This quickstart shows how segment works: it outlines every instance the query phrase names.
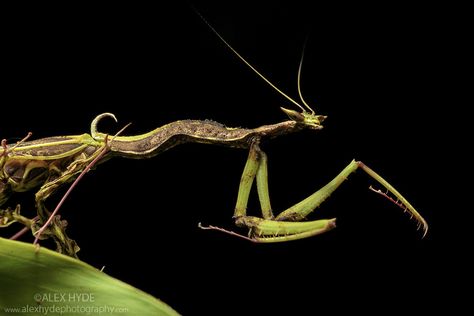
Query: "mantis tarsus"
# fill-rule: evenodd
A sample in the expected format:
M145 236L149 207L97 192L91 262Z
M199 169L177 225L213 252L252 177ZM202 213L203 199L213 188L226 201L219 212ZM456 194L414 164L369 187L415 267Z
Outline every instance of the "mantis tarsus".
M267 178L267 157L260 147L260 141L306 129L321 130L326 116L317 114L304 100L300 88L300 81L303 55L300 62L298 72L298 92L302 105L291 98L273 84L242 57L235 49L231 47L213 27L207 24L227 47L260 77L291 102L298 107L300 111L284 108L280 108L290 119L283 122L251 129L241 128L228 128L221 124L211 121L189 120L175 121L144 134L133 136L111 136L97 131L97 126L102 118L115 116L109 112L99 115L92 121L90 134L51 137L31 141L23 140L13 145L8 145L4 139L0 153L0 206L4 205L12 193L38 189L35 195L37 214L34 218L27 218L21 215L19 205L14 209L0 209L0 227L5 227L17 222L22 224L39 238L53 237L58 251L74 257L79 249L74 241L65 234L66 222L60 219L59 215L51 214L45 206L45 201L60 187L83 175L88 169L115 156L134 158L150 158L179 144L191 142L213 144L249 150L249 155L242 174L234 214L236 226L249 228L249 235L245 236L213 226L199 226L204 229L213 229L226 232L256 242L270 243L300 239L322 233L335 228L335 219L325 219L310 221L302 221L345 181L350 174L360 168L385 188L386 192L371 189L383 195L412 215L423 229L425 235L428 228L426 221L402 195L378 174L361 162L353 160L329 183L305 199L274 217L270 202ZM255 179L263 217L247 216L247 202Z

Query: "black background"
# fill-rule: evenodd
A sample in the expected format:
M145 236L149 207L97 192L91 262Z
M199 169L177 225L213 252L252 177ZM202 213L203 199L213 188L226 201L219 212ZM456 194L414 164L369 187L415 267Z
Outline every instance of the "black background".
M81 245L80 259L161 299L185 315L270 314L318 314L322 309L336 312L348 307L352 312L423 311L428 306L459 306L463 299L452 300L447 296L461 277L458 238L451 229L459 219L448 206L445 177L450 170L446 152L453 146L442 137L447 126L443 55L451 40L447 27L450 13L438 7L352 5L332 7L302 5L295 2L194 4L227 41L281 89L297 99L296 74L303 43L308 34L301 90L319 114L329 115L321 132L306 131L262 144L269 157L270 187L273 207L277 213L314 192L331 179L354 158L362 160L385 177L409 199L431 225L426 239L402 211L367 189L374 181L360 171L351 177L310 219L338 217L338 228L319 237L282 244L257 245L216 232L198 230L197 222L235 229L231 219L241 173L248 152L198 144L180 146L150 160L111 160L86 176L61 210L70 223L69 234ZM293 106L249 70L222 43L199 18L188 3L150 7L114 5L23 8L7 11L2 48L1 136L14 141L32 130L34 138L88 132L90 122L99 112L114 112L120 125L104 121L99 128L112 134L130 121L126 134L140 133L177 119L212 119L230 126L253 127L286 119L279 106ZM256 193L250 204L250 213L259 214ZM32 196L24 195L17 198L28 206Z

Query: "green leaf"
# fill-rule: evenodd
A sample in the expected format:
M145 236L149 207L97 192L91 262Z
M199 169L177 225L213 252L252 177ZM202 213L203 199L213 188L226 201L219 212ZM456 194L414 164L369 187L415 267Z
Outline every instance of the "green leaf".
M151 315L179 315L172 308L152 296L108 275L81 261L60 254L45 248L37 248L31 244L0 238L0 315L109 315L138 315L142 316Z

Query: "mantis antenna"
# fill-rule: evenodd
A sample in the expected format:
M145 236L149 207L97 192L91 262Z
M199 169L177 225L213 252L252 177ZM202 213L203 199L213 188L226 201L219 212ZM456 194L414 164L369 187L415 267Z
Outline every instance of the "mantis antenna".
M315 115L315 112L308 104L304 99L301 90L301 83L300 85L301 77L302 67L304 55L305 50L308 39L308 37L306 37L303 47L300 61L298 69L297 82L297 87L299 96L304 106L309 110L310 110L311 114Z
M195 11L199 16L207 25L227 47L253 71L268 84L287 99L298 107L304 112L306 112L305 108L281 90L262 74L232 47L217 31L202 15L198 10L194 8ZM298 91L302 102L307 109L313 114L315 114L314 110L306 103L302 97L300 86L300 78L303 59L304 51L303 47L303 53L300 62L298 73Z

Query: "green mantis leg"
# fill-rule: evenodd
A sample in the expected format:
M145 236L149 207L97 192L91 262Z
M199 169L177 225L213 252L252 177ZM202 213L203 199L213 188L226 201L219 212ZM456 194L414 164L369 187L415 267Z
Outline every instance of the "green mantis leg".
M31 230L35 236L41 226L48 221L51 214L47 209L45 205L45 200L59 188L62 184L67 182L72 177L72 173L66 172L58 178L48 182L43 185L36 194L36 206L38 215L32 219L25 217L20 214L20 204L14 209L7 208L6 210L0 209L0 227L6 227L16 222L24 225L25 227L19 234L15 234L14 240L15 239L25 232ZM65 230L67 225L67 221L61 220L59 216L54 216L47 228L38 238L41 239L52 237L56 244L58 252L66 254L70 256L76 256L76 253L79 249L75 242L67 236Z
M428 226L425 220L407 200L389 183L378 174L362 162L360 161L352 160L333 180L307 198L284 211L277 216L275 220L290 221L298 221L303 219L308 215L335 191L348 177L352 173L360 168L386 189L386 193L384 193L380 190L376 190L370 187L371 190L382 195L410 214L417 222L419 228L422 227L425 236L428 230ZM389 194L393 195L395 199L390 196Z
M39 219L37 225L33 230L36 237L35 243L45 235L52 236L57 246L57 251L77 258L76 253L80 250L76 242L68 237L65 232L67 222L60 220L60 216L55 215L70 192L80 179L107 151L104 149L98 151L91 157L84 156L69 165L67 171L63 172L59 177L45 183L35 195L37 211ZM45 200L59 188L60 186L73 180L79 173L79 175L66 193L56 207L55 211L51 213L46 209Z
M385 188L387 193L373 190L383 195L411 214L423 228L426 235L428 225L422 217L400 193L378 174L361 162L354 160L326 185L305 199L284 211L274 218L271 210L267 177L267 157L259 147L258 140L252 143L249 155L241 179L234 216L237 226L249 228L248 238L220 228L211 226L201 228L215 229L245 238L255 242L265 243L280 242L305 238L326 232L335 227L335 219L326 219L301 222L346 180L350 174L360 168ZM247 215L246 209L249 196L254 179L256 179L258 194L262 210L262 218ZM396 199L392 199L388 194L389 191Z
M304 222L294 222L278 220L274 219L271 207L268 186L267 161L267 155L260 149L258 139L252 142L249 154L241 179L234 215L237 227L246 227L250 229L248 238L253 241L260 242L280 242L304 238L316 235L327 231L335 227L335 219L327 219ZM262 212L262 218L246 215L247 204L249 196L254 179L256 179L256 185Z
M250 192L255 178L257 178L257 187L262 213L264 219L273 219L269 195L267 176L267 155L260 149L258 144L259 140L256 140L252 142L248 158L241 178L235 211L234 218L238 218L246 215L246 211Z
M52 237L56 245L58 252L71 256L76 257L76 254L79 250L79 248L74 240L70 239L65 232L67 224L66 220L61 220L59 216L54 216L49 226L42 234L40 239L44 239L48 237ZM51 214L47 209L45 205L46 199L58 189L63 184L68 182L73 175L70 173L65 173L60 177L43 185L35 195L36 205L39 218L33 230L35 234L43 224L47 222Z

